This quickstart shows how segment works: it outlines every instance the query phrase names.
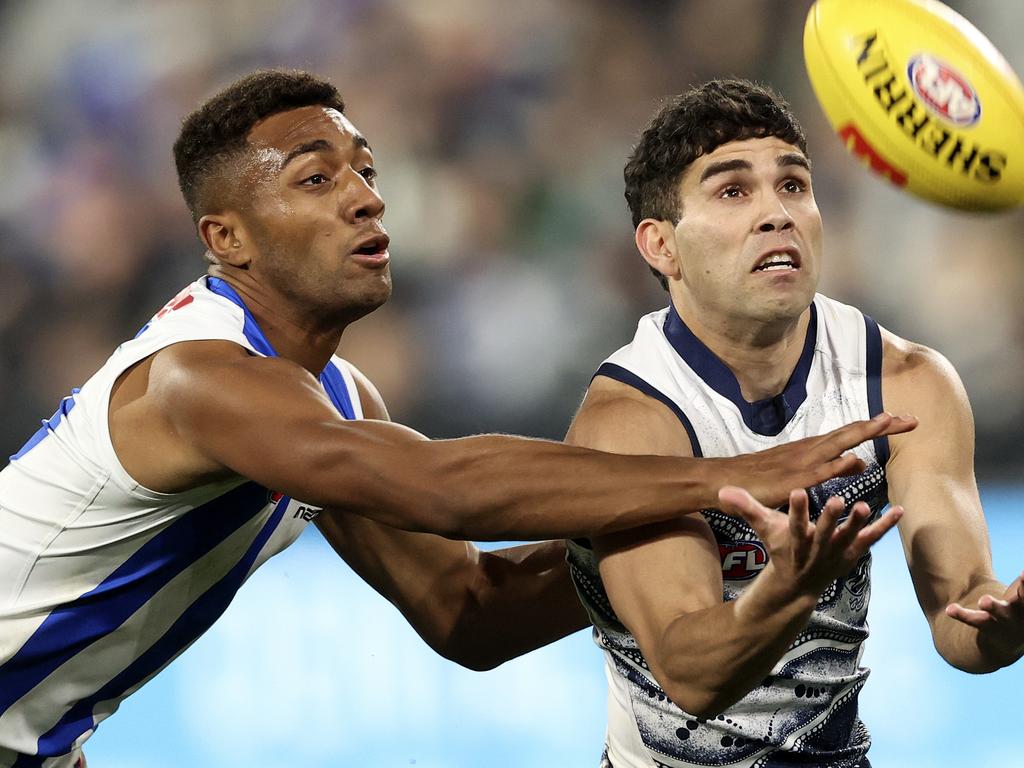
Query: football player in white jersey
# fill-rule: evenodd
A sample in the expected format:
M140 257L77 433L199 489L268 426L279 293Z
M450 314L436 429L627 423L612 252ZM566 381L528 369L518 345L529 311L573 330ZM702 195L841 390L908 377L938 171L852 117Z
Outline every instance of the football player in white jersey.
M988 672L1012 663L1024 653L1024 589L1018 576L1009 587L995 579L973 466L974 429L969 404L957 373L940 354L881 329L856 309L816 294L823 253L822 222L814 198L804 135L787 105L769 90L743 80L709 81L667 102L646 128L625 167L626 197L632 214L637 248L669 293L670 307L642 318L633 342L614 354L598 371L566 439L572 444L622 453L682 456L727 456L822 432L834 423L883 411L915 413L921 423L916 430L860 447L865 473L791 494L787 516L736 488L722 490L715 510L569 544L571 568L605 654L609 683L609 723L604 763L618 768L646 766L866 766L870 737L857 716L857 695L868 673L859 665L870 588L870 544L897 522L918 597L939 653L952 665L970 672Z
M310 518L358 573L397 606L433 649L469 667L486 669L582 627L586 621L568 577L560 540L485 554L461 539L544 539L601 534L679 517L714 502L722 485L742 482L766 502L782 502L790 490L863 469L862 459L845 451L867 440L913 428L913 422L884 415L782 448L726 461L618 456L548 441L493 435L435 442L393 422L371 382L334 354L345 328L383 303L390 295L389 248L371 148L346 115L336 88L306 73L263 71L234 83L187 118L174 148L180 182L209 262L208 273L179 294L58 409L0 473L0 766L71 766L81 761L81 746L99 724L215 621L252 569L294 540Z

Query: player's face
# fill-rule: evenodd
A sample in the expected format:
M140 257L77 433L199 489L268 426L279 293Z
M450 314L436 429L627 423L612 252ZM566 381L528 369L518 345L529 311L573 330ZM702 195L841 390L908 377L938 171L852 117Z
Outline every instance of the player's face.
M377 188L372 153L365 140L346 117L334 109L312 105L272 115L254 126L247 139L254 149L252 166L245 171L252 190L251 205L244 215L257 251L250 267L279 292L313 311L357 317L380 306L390 296L391 284L387 235L381 222L385 206Z
M675 231L682 280L678 281L679 301L717 323L753 322L770 323L795 319L809 306L818 283L823 225L812 193L809 163L798 148L774 136L726 143L694 161L681 178L681 217Z

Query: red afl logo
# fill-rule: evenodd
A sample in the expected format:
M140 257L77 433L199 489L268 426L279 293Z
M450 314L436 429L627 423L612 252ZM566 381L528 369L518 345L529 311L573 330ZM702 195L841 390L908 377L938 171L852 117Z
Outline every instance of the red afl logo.
M738 541L727 544L720 544L719 548L721 560L722 575L724 580L747 580L752 578L766 566L768 559L766 550L760 543L751 541Z
M958 126L971 126L980 120L981 106L977 93L966 79L949 65L927 54L919 54L910 59L907 71L909 79L915 92L932 111L944 119Z
M269 492L269 501L273 504L277 504L284 498L285 494L278 492Z

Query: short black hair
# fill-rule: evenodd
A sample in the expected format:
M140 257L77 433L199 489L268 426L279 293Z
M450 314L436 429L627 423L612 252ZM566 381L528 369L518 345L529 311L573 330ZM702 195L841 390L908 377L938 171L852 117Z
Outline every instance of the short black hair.
M774 136L796 146L806 155L806 138L788 103L769 87L742 79L716 79L695 87L666 101L649 123L629 157L624 169L625 195L635 229L643 219L651 218L678 223L682 214L678 186L682 175L694 160L731 141ZM662 285L667 291L667 278L651 268Z
M245 150L247 136L256 123L274 114L306 106L321 105L344 113L345 104L336 87L326 80L304 71L266 69L256 71L234 82L209 99L184 119L181 130L173 148L180 189L195 222L217 203L210 199L210 182L227 163Z

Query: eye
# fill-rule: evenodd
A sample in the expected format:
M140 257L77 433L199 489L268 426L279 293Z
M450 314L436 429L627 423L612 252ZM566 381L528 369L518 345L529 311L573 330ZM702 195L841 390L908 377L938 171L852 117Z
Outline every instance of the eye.
M782 187L784 191L795 194L805 191L807 186L802 180L791 178L785 181Z
M377 170L372 166L367 166L358 171L359 173L366 181L371 182L377 178L378 174Z
M329 182L330 178L324 174L320 173L316 173L304 179L301 183L308 186L318 186Z
M742 195L743 189L737 185L729 185L721 190L720 197L725 198L737 198Z

